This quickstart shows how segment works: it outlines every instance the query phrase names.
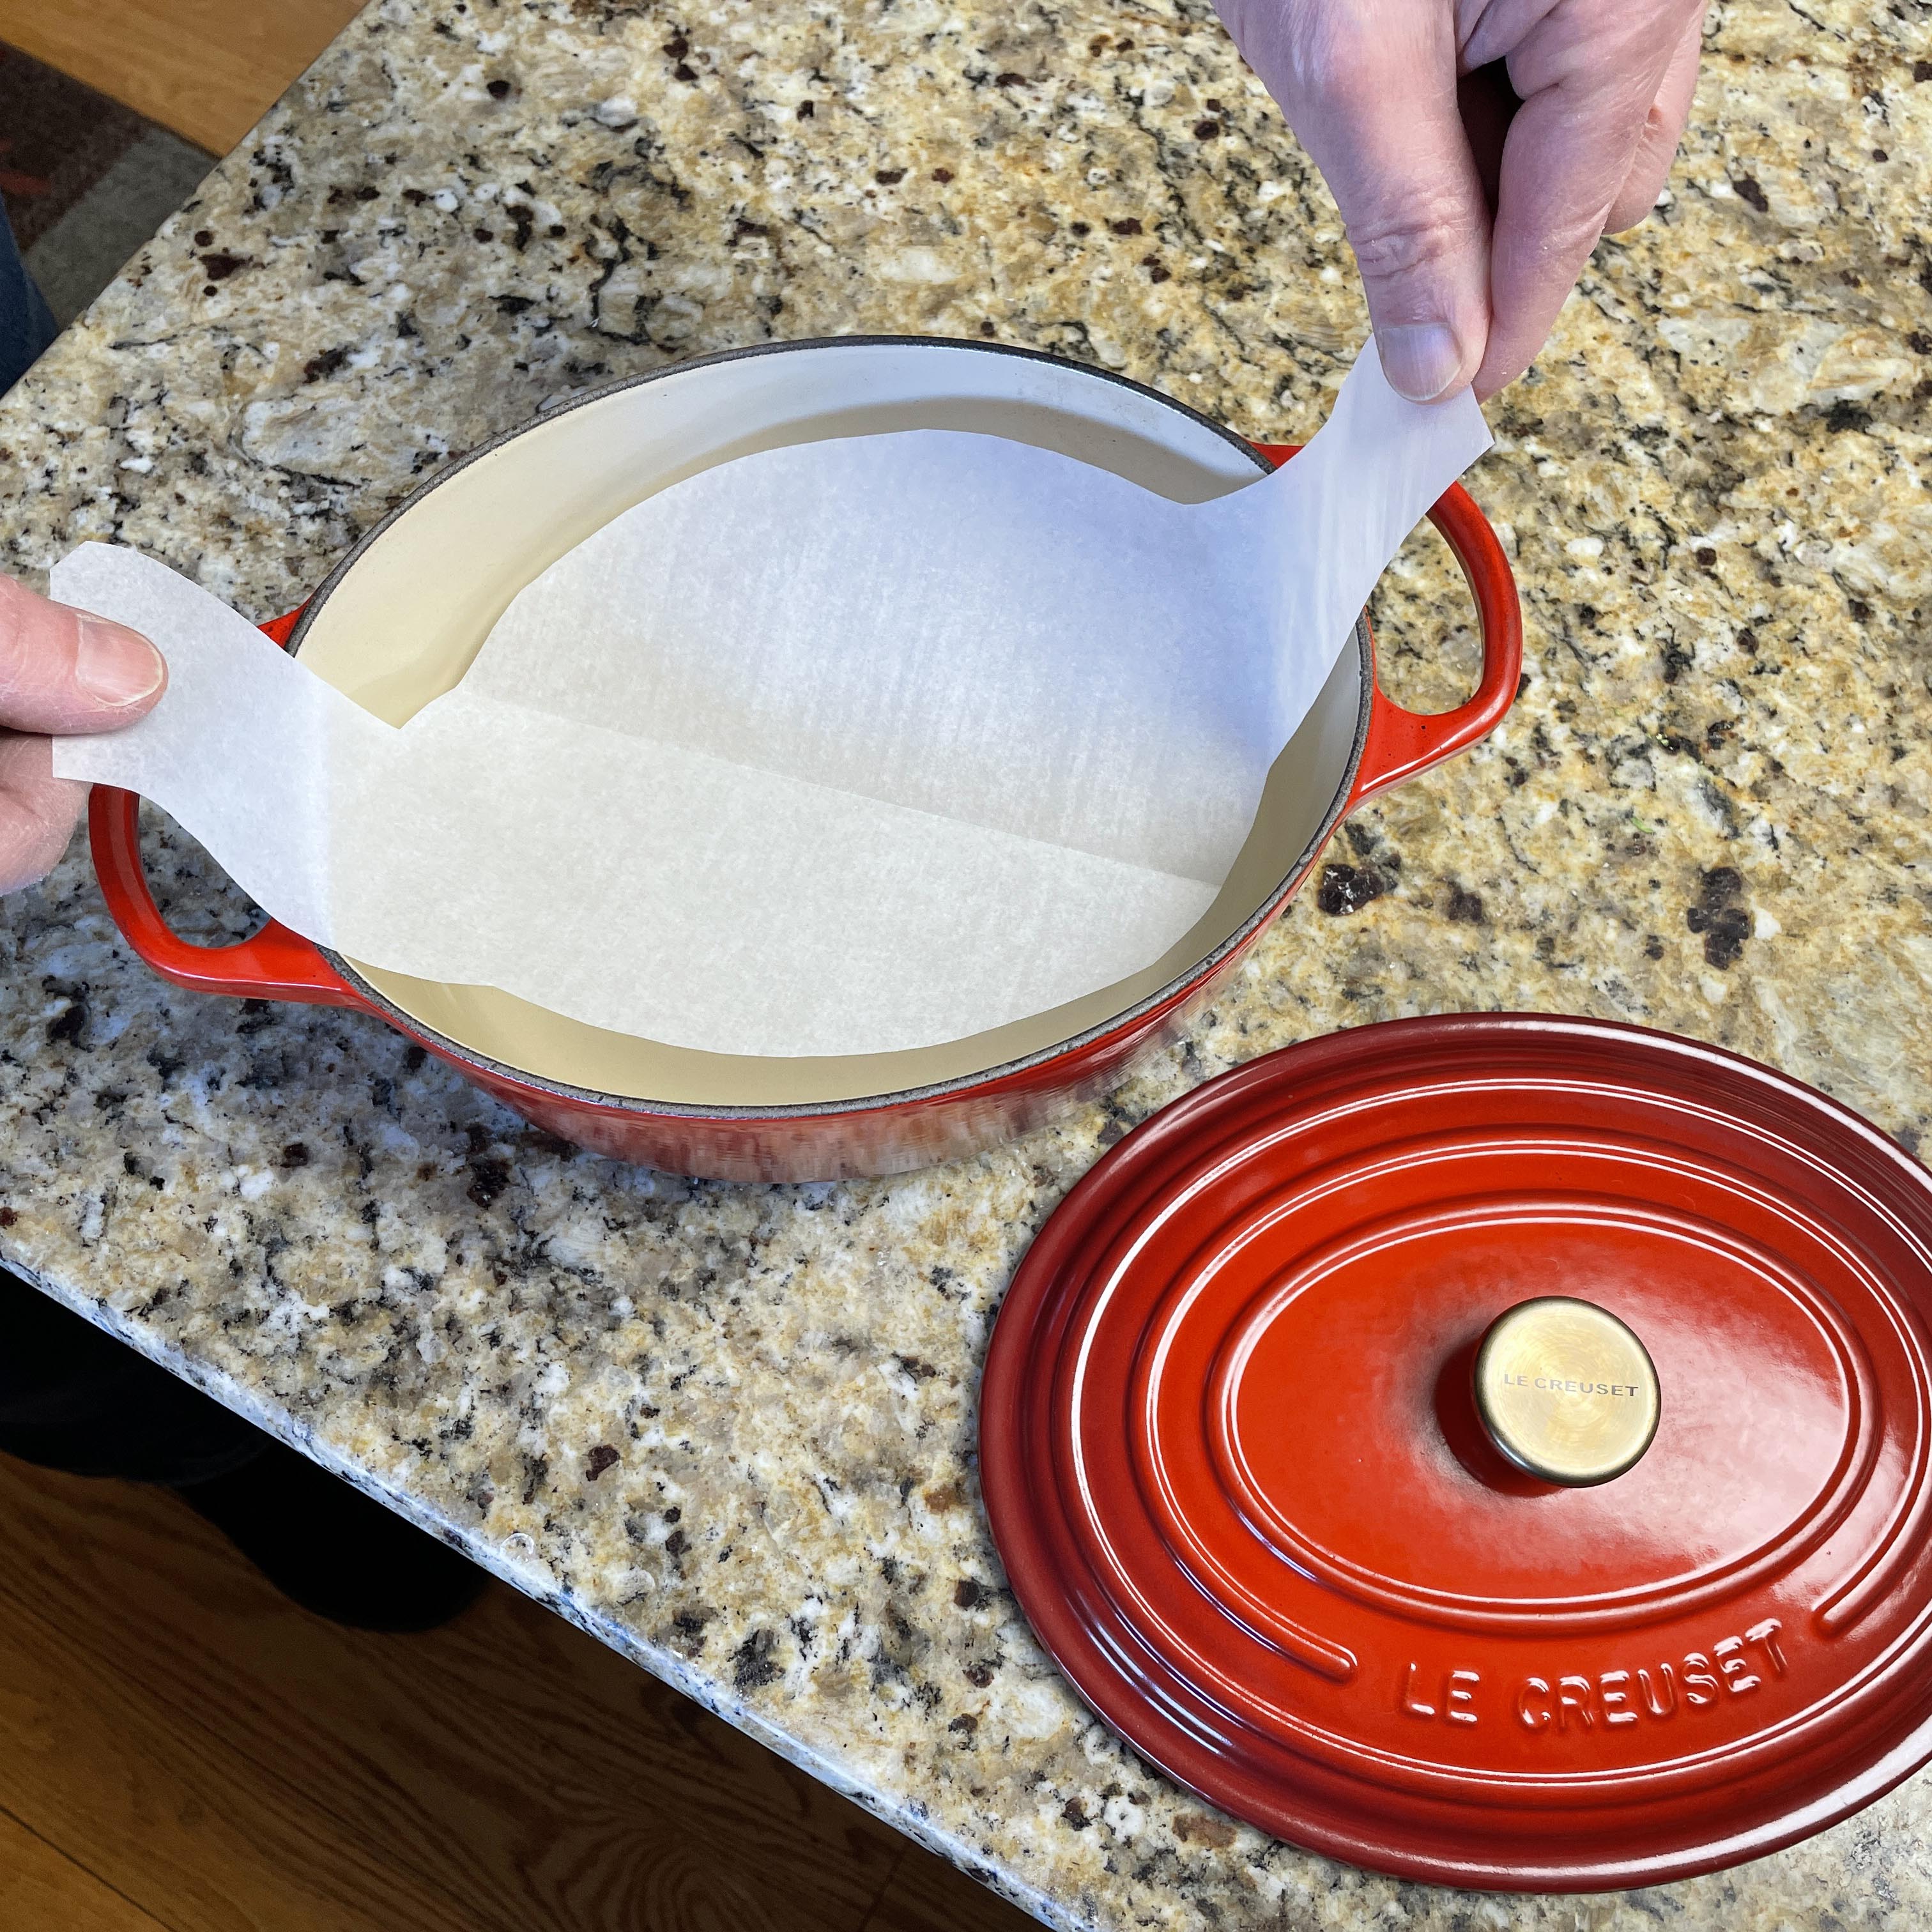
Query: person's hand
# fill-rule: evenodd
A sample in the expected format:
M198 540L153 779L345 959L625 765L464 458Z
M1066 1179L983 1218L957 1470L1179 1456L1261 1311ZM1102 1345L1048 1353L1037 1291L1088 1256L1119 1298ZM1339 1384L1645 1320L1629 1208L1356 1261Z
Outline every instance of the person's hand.
M64 853L86 796L87 786L51 775L51 736L110 730L132 722L150 710L166 686L166 664L155 646L140 634L117 623L38 596L15 580L0 575L0 892L9 892L43 878Z
M1232 34L1329 183L1356 252L1384 368L1393 387L1418 401L1448 396L1470 382L1484 399L1520 374L1536 355L1598 238L1636 224L1660 195L1688 116L1696 80L1704 0L1216 0ZM1456 100L1457 76L1502 58L1521 103L1504 143L1493 224Z

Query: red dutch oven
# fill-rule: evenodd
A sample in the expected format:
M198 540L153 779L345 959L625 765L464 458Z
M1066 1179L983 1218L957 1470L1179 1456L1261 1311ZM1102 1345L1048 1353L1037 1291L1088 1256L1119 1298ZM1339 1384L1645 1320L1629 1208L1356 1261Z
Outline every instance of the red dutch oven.
M1456 754L1491 730L1508 712L1520 678L1522 627L1513 577L1495 532L1460 486L1430 512L1468 581L1482 640L1481 675L1469 699L1440 716L1408 712L1378 690L1366 621L1270 776L1252 832L1214 906L1183 942L1142 973L1082 1000L983 1035L917 1052L842 1060L742 1058L696 1052L600 1031L488 988L416 981L345 958L272 922L239 944L204 949L170 930L144 878L133 795L98 787L91 804L92 847L107 905L136 952L164 977L192 990L261 999L344 1005L381 1018L532 1121L596 1152L692 1175L746 1180L820 1179L898 1172L967 1154L1017 1135L1118 1083L1225 979L1302 882L1342 818L1360 802ZM757 450L830 436L932 427L995 433L1061 451L1185 501L1226 494L1293 452L1251 444L1150 388L1085 366L1007 346L926 338L854 338L759 347L697 360L578 398L447 467L358 543L300 612L265 628L323 678L398 724L457 682L511 598L558 557L630 506L686 475Z

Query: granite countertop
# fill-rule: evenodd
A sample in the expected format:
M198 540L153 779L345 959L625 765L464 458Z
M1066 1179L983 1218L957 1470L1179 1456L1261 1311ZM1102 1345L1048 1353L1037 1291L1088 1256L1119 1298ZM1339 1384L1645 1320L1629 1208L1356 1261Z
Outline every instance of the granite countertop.
M1233 1063L1314 1033L1418 1011L1516 1006L1630 1019L1725 1043L1818 1083L1916 1148L1932 1101L1928 436L1932 358L1932 62L1923 4L1718 7L1694 125L1660 218L1600 250L1537 368L1492 409L1498 445L1472 481L1515 554L1528 623L1528 680L1514 716L1483 748L1356 815L1325 875L1180 1047L1106 1103L974 1162L879 1184L752 1187L694 1184L598 1161L528 1129L370 1019L178 993L133 962L106 916L80 844L47 886L0 905L0 1248L56 1293L1060 1925L1898 1928L1932 1922L1932 1785L1920 1780L1809 1844L1730 1874L1620 1899L1479 1901L1346 1870L1235 1826L1167 1784L1097 1726L1041 1655L1001 1584L974 1480L974 1390L992 1313L1030 1235L1105 1145L1179 1091ZM6 564L32 577L83 536L138 544L260 617L289 608L420 476L557 396L686 355L767 339L868 330L982 335L1097 360L1268 439L1306 435L1364 330L1350 261L1328 199L1201 0L874 0L680 10L652 0L379 0L0 409ZM1418 702L1451 698L1472 648L1442 554L1418 540L1378 598L1390 676ZM186 844L156 833L154 856L177 921L204 934L238 932L248 910Z

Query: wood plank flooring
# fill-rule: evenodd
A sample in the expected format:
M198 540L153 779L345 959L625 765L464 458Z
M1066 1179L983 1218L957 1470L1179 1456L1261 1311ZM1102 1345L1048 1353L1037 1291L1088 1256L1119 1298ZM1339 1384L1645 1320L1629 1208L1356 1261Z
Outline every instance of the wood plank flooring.
M165 1932L158 1922L4 1812L0 1812L0 1924L10 1927L60 1928L60 1932Z
M257 119L358 11L362 0L0 0L0 40L85 83L214 154L223 154L239 143Z
M540 1607L498 1585L451 1626L418 1636L344 1631L287 1604L202 1520L165 1492L61 1476L0 1458L0 1923L78 1932L1021 1932L1030 1922L980 1886Z

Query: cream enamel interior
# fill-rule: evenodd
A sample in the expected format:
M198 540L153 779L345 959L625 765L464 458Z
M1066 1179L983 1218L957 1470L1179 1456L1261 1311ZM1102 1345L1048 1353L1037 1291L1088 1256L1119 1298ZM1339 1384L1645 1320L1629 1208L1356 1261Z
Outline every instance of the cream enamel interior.
M398 724L458 682L510 599L557 558L627 508L694 472L754 451L824 438L922 427L978 430L1043 446L1114 471L1178 500L1203 501L1254 480L1256 460L1210 425L1155 394L1070 364L938 341L818 344L692 364L559 410L479 453L409 502L353 551L312 603L294 641L304 664L376 714ZM840 1059L754 1058L706 1054L598 1030L488 988L425 982L347 962L351 971L416 1024L507 1070L604 1096L688 1107L815 1104L896 1093L959 1079L1044 1051L1134 1007L1225 943L1268 901L1338 808L1361 728L1363 656L1345 650L1313 710L1274 769L1250 837L1208 914L1163 958L1117 985L995 1030L916 1052Z

